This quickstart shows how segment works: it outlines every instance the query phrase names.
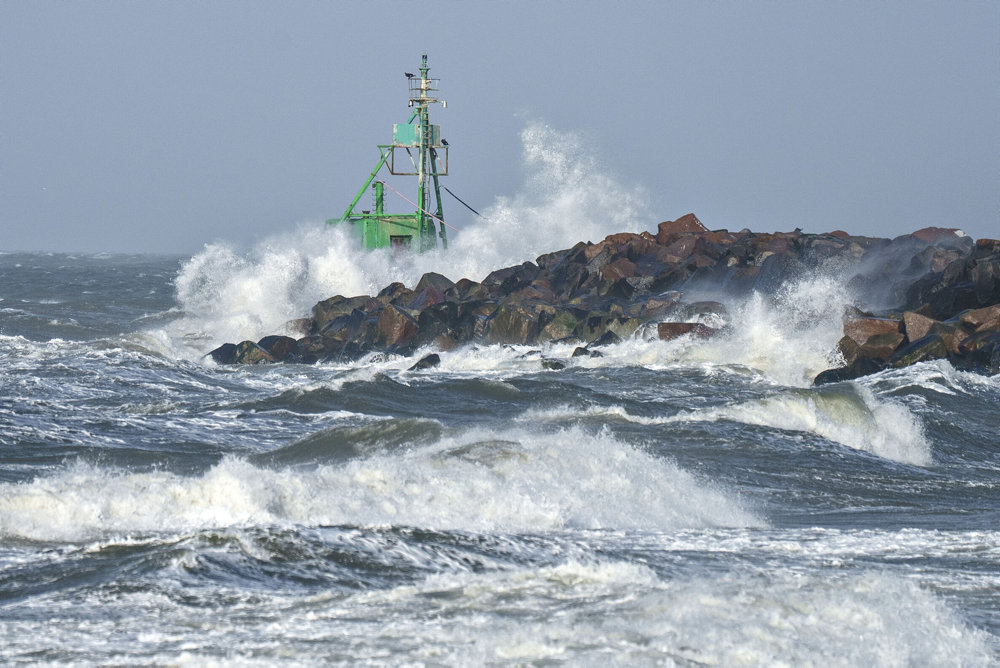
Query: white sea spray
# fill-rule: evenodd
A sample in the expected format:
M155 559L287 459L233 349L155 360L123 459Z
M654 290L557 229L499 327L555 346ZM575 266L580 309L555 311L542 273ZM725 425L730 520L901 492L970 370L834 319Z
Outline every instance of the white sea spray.
M161 341L169 354L190 358L203 356L205 349L226 341L255 340L267 334L291 333L285 323L308 315L315 302L336 295L373 295L392 282L400 281L412 288L425 272L440 272L454 281L464 278L479 281L495 269L535 260L539 255L568 247L581 240L597 241L614 232L645 230L656 223L645 211L645 195L641 188L626 187L604 173L578 136L557 131L542 123L532 121L521 133L526 180L514 196L500 196L468 225L450 235L449 248L420 254L398 253L388 249L364 253L341 227L329 228L319 221L302 222L293 230L269 236L248 249L239 249L224 241L210 243L183 266L176 280L177 301L185 316L170 325Z

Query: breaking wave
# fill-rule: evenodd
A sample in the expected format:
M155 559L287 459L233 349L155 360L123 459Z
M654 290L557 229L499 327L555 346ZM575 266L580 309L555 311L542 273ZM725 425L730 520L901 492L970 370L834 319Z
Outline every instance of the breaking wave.
M159 471L142 473L111 471L81 463L32 483L0 485L0 535L46 540L82 539L111 534L195 530L227 526L276 524L394 526L483 531L526 531L571 528L672 529L696 527L761 525L761 521L741 506L739 500L667 462L620 442L606 433L591 435L572 429L544 436L527 432L497 433L479 430L440 439L431 445L353 459L345 463L321 465L312 470L259 468L242 459L228 458L201 475L190 477Z
M578 136L556 131L541 123L530 123L521 134L526 178L519 194L499 198L481 217L451 237L449 250L420 254L394 253L388 249L372 252L361 251L343 229L328 229L319 221L300 224L298 229L264 239L246 251L225 242L210 243L184 266L176 280L177 301L185 316L168 327L160 344L171 354L189 358L202 355L207 345L287 332L286 322L307 316L316 302L334 295L376 294L380 289L397 280L412 288L424 272L437 271L456 281L463 277L481 281L492 270L532 260L542 254L568 247L581 240L598 240L614 232L648 228L653 223L642 216L645 196L641 189L627 188L606 175Z

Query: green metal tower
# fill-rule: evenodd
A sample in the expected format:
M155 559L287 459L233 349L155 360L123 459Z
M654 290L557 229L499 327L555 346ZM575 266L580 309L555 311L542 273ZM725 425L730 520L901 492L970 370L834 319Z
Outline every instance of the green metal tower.
M441 137L440 125L432 125L429 120L429 106L440 101L445 108L447 103L436 98L440 79L429 79L426 53L422 58L419 77L406 72L409 85L409 106L413 111L407 123L394 125L392 144L378 145L380 160L341 218L327 220L327 224L349 223L365 249L370 250L386 247L406 247L421 251L437 248L439 237L443 248L447 249L447 243L439 178L448 174L448 145ZM407 198L382 180L375 180L383 167L387 167L391 175L417 176L416 203ZM387 186L417 208L413 213L391 214L384 211L384 190ZM355 213L355 208L369 187L373 189L374 209Z

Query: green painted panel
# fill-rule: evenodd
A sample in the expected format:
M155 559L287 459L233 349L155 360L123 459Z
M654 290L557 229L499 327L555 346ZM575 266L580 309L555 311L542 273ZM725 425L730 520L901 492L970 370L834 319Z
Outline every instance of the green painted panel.
M419 146L419 137L418 126L414 124L394 124L393 129L393 144L397 146L403 146L414 147Z

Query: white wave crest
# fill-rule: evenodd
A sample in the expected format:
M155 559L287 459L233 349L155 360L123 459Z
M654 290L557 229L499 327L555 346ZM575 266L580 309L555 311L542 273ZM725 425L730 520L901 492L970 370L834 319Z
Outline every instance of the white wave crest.
M663 530L692 527L758 525L761 521L740 506L739 500L667 462L620 442L606 434L590 435L574 429L543 436L524 431L500 434L478 430L394 455L379 455L308 471L259 469L240 459L226 459L201 476L187 477L165 472L132 473L107 471L83 463L32 483L0 485L0 534L37 539L74 540L111 534L178 531L241 525L297 524L314 525L394 525L482 531L513 531L570 528L645 528Z
M420 255L394 253L387 249L364 253L343 229L329 228L319 221L300 224L297 229L267 237L248 250L240 250L225 242L210 243L184 266L176 280L177 301L185 316L166 328L160 344L167 354L191 358L202 355L210 345L284 332L287 321L308 316L314 303L334 295L374 294L396 280L413 288L422 274L435 271L456 281L464 277L479 281L495 269L531 261L542 254L566 248L581 240L599 240L609 234L648 227L651 219L643 219L644 195L640 189L624 187L603 172L578 136L556 131L541 123L530 123L521 134L526 178L518 195L502 197L458 233L450 233L449 250L428 252Z
M903 405L887 399L878 398L866 387L854 383L833 389L824 388L782 392L765 398L732 405L673 416L667 421L711 421L726 419L753 425L813 433L829 440L894 461L926 467L932 463L930 446L918 417Z

